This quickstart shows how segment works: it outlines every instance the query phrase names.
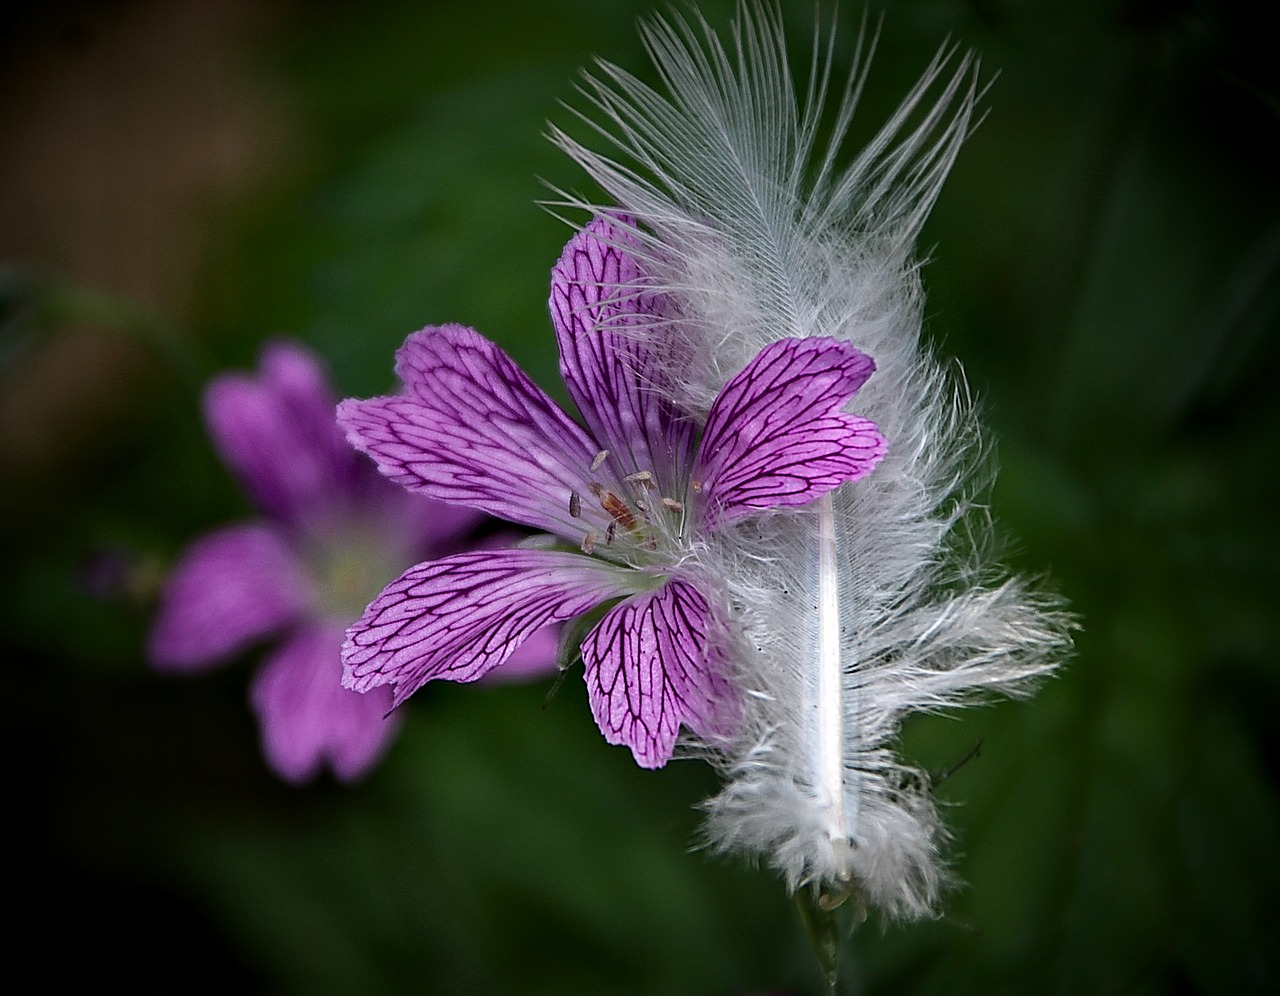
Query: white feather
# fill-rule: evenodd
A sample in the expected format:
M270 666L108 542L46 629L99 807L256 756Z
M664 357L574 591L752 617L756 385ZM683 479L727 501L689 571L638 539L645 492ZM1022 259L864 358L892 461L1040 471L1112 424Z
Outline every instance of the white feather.
M921 341L921 290L913 244L972 121L979 88L972 58L944 47L892 117L846 166L840 157L874 45L860 31L855 68L834 104L829 97L834 38L819 39L802 97L790 72L778 12L743 4L727 48L700 18L649 22L642 30L666 95L605 61L583 89L596 114L582 117L612 148L606 156L554 128L551 136L614 200L605 206L566 196L562 206L628 212L648 277L680 317L662 328L664 344L679 336L672 400L687 411L705 413L721 386L768 343L787 336L836 336L872 355L878 367L851 407L879 424L891 447L878 469L801 512L766 516L718 534L698 553L705 576L716 580L732 613L723 626L749 706L741 734L731 745L713 745L727 776L723 790L706 805L712 845L762 857L782 871L792 889L811 882L834 893L854 888L892 915L919 915L931 909L940 883L940 826L925 777L897 759L891 749L905 714L960 704L981 691L1020 692L1067 650L1070 622L1054 600L990 564L990 526L978 501L990 467L974 407L958 374L947 374Z

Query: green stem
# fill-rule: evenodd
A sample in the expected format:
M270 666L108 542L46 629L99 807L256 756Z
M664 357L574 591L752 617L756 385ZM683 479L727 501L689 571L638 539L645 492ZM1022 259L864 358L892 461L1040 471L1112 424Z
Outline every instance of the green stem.
M818 885L803 887L795 893L795 898L801 921L824 978L828 995L835 996L838 990L841 950L854 928L866 918L865 906L854 887L841 892L834 893Z

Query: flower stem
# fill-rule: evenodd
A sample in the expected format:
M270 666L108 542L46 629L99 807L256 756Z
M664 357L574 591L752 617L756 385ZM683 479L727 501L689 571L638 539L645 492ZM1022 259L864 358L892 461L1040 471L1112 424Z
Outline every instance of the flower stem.
M844 899L853 898L850 902L839 900L833 903L829 894L818 884L800 888L794 896L802 924L819 964L828 994L835 996L838 987L841 951L852 930L867 917L865 905L860 896L847 894Z

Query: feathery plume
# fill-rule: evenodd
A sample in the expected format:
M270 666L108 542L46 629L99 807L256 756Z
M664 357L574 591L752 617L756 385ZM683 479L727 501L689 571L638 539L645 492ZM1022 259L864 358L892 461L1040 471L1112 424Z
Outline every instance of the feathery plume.
M727 48L700 17L648 21L641 31L666 94L604 61L581 89L593 109L579 116L610 149L599 153L557 127L551 137L609 194L604 205L559 191L556 206L607 215L643 277L643 287L612 287L618 298L640 294L663 305L611 331L636 338L667 367L648 381L675 408L702 424L727 383L773 342L817 337L848 343L875 361L876 372L857 393L856 411L877 426L890 446L879 467L808 504L732 523L688 553L728 607L718 626L745 704L735 736L704 745L726 774L724 789L708 803L708 839L714 847L762 858L780 870L792 889L813 884L832 902L854 890L894 917L928 913L939 889L941 827L925 776L898 759L891 748L906 714L962 704L985 692L1023 693L1065 655L1071 623L1055 598L992 563L991 528L979 499L990 478L989 448L958 370L945 369L921 340L922 297L914 242L973 120L980 91L974 58L946 46L867 146L846 163L840 158L874 46L863 23L855 65L842 92L832 95L833 35L815 38L813 61L802 93L789 69L779 11L743 3Z

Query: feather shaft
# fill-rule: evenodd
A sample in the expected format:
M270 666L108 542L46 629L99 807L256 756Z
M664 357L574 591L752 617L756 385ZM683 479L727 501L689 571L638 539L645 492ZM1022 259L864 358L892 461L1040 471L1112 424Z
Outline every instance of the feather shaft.
M828 822L826 834L837 857L836 878L847 882L852 876L851 858L847 853L857 825L857 788L846 786L845 747L845 693L842 664L840 581L834 511L831 496L827 495L817 501L818 641L818 660L815 711L818 717L819 773Z

